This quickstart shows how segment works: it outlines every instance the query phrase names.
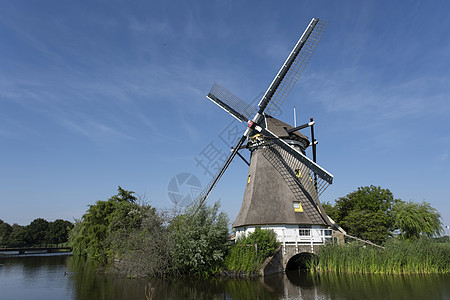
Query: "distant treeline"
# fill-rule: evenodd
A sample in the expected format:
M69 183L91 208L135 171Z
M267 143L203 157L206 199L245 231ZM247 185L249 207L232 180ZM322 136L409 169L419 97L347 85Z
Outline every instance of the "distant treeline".
M49 222L42 218L37 218L30 223L29 225L23 226L16 224L11 225L0 219L0 247L26 247L47 244L56 244L67 243L70 230L75 226L69 221L58 219L52 222Z

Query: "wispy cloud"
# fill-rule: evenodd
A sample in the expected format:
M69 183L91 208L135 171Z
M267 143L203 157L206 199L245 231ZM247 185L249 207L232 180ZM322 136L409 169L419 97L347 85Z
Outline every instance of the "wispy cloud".
M447 162L449 157L449 151L447 150L445 151L439 156L439 160L442 162Z
M380 80L372 75L368 75L359 68L350 68L339 72L322 74L316 73L306 79L310 98L322 104L329 112L353 112L366 115L371 115L380 122L387 120L400 119L407 117L418 117L427 113L438 114L447 113L450 109L450 103L446 100L450 94L450 77L430 77L408 78L401 82L388 84L376 84Z
M103 134L111 135L121 137L119 138L124 138L135 141L136 139L133 137L123 133L113 128L97 122L90 121L86 124L90 127L94 129L94 130Z

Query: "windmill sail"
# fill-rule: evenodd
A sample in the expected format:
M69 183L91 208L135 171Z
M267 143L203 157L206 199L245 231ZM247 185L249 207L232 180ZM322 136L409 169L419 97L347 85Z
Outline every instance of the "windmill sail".
M322 179L330 184L332 184L333 179L333 175L314 162L298 150L291 146L285 141L267 129L263 129L262 132L267 134L270 137L272 137L272 142L276 144L282 148L287 152L294 158L298 160L308 167L310 170L316 174Z
M273 166L279 170L281 166L283 166L289 169L288 172L292 178L284 178L287 180L291 181L292 179L296 181L296 184L300 184L303 188L311 194L312 199L315 203L319 202L318 198L325 190L330 184L326 181L319 177L315 182L314 177L315 173L309 168L295 157L291 155L291 153L280 147L274 143L267 146L270 151L265 151L264 155L273 165ZM273 159L274 154L278 159L276 160Z
M299 40L277 75L263 97L259 105L260 111L264 111L270 115L275 116L285 99L289 94L305 68L316 48L328 24L327 21L317 19L313 19Z
M207 97L209 99L218 105L237 119L241 122L247 122L257 110L255 107L247 103L217 83L214 83Z
M280 107L300 76L314 51L326 28L328 22L313 18L308 26L265 93L258 105L258 110L216 83L215 83L206 97L212 101L241 122L248 122L248 127L243 136L239 139L224 163L194 203L199 206L203 204L246 140L252 136L261 136L260 140L255 143L249 139L248 147L252 151L248 183L253 182L246 189L243 203L234 227L247 224L272 224L279 223L328 225L328 221L317 196L334 180L332 175L302 153L309 145L307 138L299 136L294 129L286 124L279 126L267 126L270 118L266 113L273 115L278 111ZM303 204L306 214L293 214L292 202ZM272 219L265 223L264 218L257 222L258 216L265 213L272 214ZM298 140L295 143L303 150L299 150L289 144L291 136ZM274 210L280 211L282 215L274 213ZM259 203L267 203L261 206L258 210ZM255 181L250 180L252 176L256 177ZM279 195L286 197L280 200Z

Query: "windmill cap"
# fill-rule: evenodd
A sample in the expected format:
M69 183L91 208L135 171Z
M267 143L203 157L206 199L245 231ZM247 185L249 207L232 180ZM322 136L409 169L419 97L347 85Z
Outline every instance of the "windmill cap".
M310 143L308 137L304 135L298 131L296 131L289 133L288 130L293 128L292 126L281 121L271 116L266 114L265 116L266 128L270 131L277 135L279 137L283 139L289 139L297 141L302 143L305 150L309 145Z

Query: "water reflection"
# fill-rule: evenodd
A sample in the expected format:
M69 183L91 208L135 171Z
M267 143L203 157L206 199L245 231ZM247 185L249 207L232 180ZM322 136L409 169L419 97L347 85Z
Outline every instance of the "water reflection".
M96 266L83 260L72 259L70 264L74 272L75 285L74 290L75 299L145 299L145 286L154 287L154 299L302 299L306 300L315 299L450 299L450 276L435 275L417 276L350 275L346 274L337 275L329 274L312 274L307 272L291 271L284 274L279 274L256 280L236 280L220 278L201 278L187 277L175 279L153 279L149 281L141 279L125 279L113 276L106 276L95 272Z
M397 275L393 276L383 275L362 275L342 274L338 275L326 273L324 274L312 274L308 272L290 271L285 274L281 274L264 278L263 281L269 286L278 286L277 291L280 299L302 299L306 300L313 299L396 299L450 299L450 276L446 275Z
M261 299L279 299L278 294L271 292L269 288L260 280L237 280L218 278L205 278L191 277L159 279L126 279L112 275L101 274L95 271L97 266L92 263L85 260L74 257L68 261L69 274L73 280L74 299L82 300L93 299L106 299L110 300L119 299L145 299L145 288L148 287L154 288L154 295L153 299Z
M322 299L446 299L450 299L450 276L437 275L417 276L347 275L317 274L295 271L254 280L236 280L220 278L199 278L187 277L175 279L129 279L97 272L98 266L83 259L66 256L41 257L0 258L0 299L74 299L78 300L95 299L136 299L145 300L145 287L154 287L154 299Z
M320 276L315 276L315 280L319 285L325 294L332 296L332 299L342 298L349 299L442 299L450 299L450 277L439 275L396 275L392 276L384 275L353 275L337 276L329 274L323 274Z
M66 264L67 256L18 256L7 258L0 257L0 299L46 299L70 299L70 294L68 280L63 276L66 269Z
M266 277L260 280L269 287L273 289L277 293L278 299L330 299L321 292L320 286L316 285L317 283L312 276L308 273L292 270L294 271L289 271L285 274L278 274Z

